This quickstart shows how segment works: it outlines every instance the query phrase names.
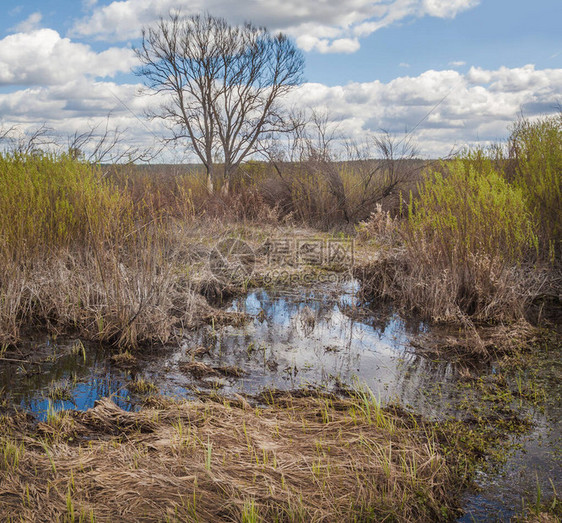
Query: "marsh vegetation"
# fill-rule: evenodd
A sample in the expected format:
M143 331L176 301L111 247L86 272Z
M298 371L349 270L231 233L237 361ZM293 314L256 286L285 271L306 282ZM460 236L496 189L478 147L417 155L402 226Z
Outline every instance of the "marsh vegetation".
M319 117L286 146L285 154L229 165L227 177L207 168L89 163L74 152L10 151L0 154L0 367L8 378L1 397L0 462L0 514L4 520L140 520L344 521L393 519L399 521L453 520L462 513L463 495L485 462L503 458L497 449L540 424L555 432L559 426L559 345L562 236L562 117L557 115L530 122L518 120L506 145L469 151L447 160L423 162L387 135L373 145L370 154L353 149L345 160L334 156ZM409 404L355 381L381 377L369 356L387 353L384 368L397 372L402 364L374 339L392 323L420 367L439 359L443 375L455 377L455 408L418 412ZM289 238L312 242L354 241L353 264L320 264L284 259L274 265L305 285L271 289L271 244ZM208 265L215 245L222 239L241 239L256 253L252 275L244 279L220 280ZM72 409L76 387L87 382L75 369L91 369L93 353L118 370L123 381L116 389L100 387L99 402ZM328 322L310 296L301 294L297 305L272 321L276 308L267 308L267 292L302 293L303 287L319 296L333 291L346 298L330 305ZM187 383L175 401L170 399L171 366L152 374L141 372L148 353L153 361L181 346L181 357L168 360ZM35 384L26 388L44 396L47 407L30 419L17 389L23 379ZM556 514L560 475L549 470L537 485L553 484L548 505ZM428 372L417 384L440 402L446 400L430 384L436 374ZM357 286L347 291L317 283L326 275ZM555 375L546 386L533 372L539 360ZM544 508L543 486L538 501L520 514L540 513ZM56 353L57 340L77 339L65 353ZM46 336L50 347L41 354L32 338ZM551 424L536 416L543 408L556 418ZM327 324L345 326L322 339ZM280 342L277 323L289 334ZM257 298L250 290L259 287L266 295ZM293 361L286 356L295 342Z

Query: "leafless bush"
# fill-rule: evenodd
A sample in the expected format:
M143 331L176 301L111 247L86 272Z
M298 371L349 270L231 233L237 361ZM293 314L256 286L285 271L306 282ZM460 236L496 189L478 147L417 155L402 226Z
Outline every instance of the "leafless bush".
M40 154L50 149L56 149L57 145L54 130L45 124L39 126L23 130L17 126L13 126L4 132L0 137L5 140L9 151L20 155L33 155Z
M128 144L126 134L127 130L111 126L110 114L108 115L104 124L90 124L83 130L67 136L44 124L35 127L25 128L15 125L8 128L0 128L0 142L4 142L5 151L23 156L50 153L60 154L67 153L73 158L88 163L101 164L99 163L115 164L145 162L152 161L162 149L152 146L136 146Z
M296 215L307 223L323 227L332 227L338 224L352 225L367 219L381 202L396 213L400 205L400 190L409 191L419 176L425 163L417 159L417 149L409 136L400 139L386 132L360 145L349 141L344 143L337 126L330 122L328 114L312 111L306 119L300 114L301 124L296 126L292 136L272 144L268 158L277 176L277 183L269 180L262 186L270 193L269 200L282 202L281 208Z
M14 128L13 126L5 128L4 126L0 127L0 142L7 139L11 134L14 130Z

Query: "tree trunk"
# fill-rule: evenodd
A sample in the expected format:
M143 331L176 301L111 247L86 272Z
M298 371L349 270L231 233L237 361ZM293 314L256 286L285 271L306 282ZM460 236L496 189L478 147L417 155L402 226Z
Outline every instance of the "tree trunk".
M230 176L233 169L228 165L226 161L225 160L223 175L223 181L221 189L222 194L226 197L229 193L230 189Z
M212 176L212 169L209 167L207 167L206 172L206 184L209 194L213 194L214 192L214 188Z
M229 187L230 189L229 178L227 177L225 177L223 182L222 189L222 194L225 196L229 194Z

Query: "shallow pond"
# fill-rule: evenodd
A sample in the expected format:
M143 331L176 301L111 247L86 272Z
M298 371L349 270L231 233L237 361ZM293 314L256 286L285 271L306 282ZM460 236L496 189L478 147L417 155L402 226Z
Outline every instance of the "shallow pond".
M421 321L404 319L389 309L363 309L356 300L357 283L351 282L294 290L257 289L224 305L225 310L247 314L249 320L238 326L206 327L186 334L181 344L144 353L128 370L113 364L108 350L70 340L38 340L28 343L32 361L0 362L0 387L7 399L42 419L51 411L66 408L89 409L99 397L111 396L124 409L136 409L142 402L143 394L135 394L131 383L140 377L155 384L162 394L193 398L202 390L216 390L225 395L237 393L255 394L269 388L290 390L310 386L336 391L340 388L366 384L383 403L393 402L408 406L430 419L465 415L467 406L482 401L482 392L465 386L462 365L421 355L409 343L429 330ZM483 489L466 495L464 521L506 521L521 510L523 497L528 502L536 497L538 483L544 498L555 488L562 492L561 454L560 385L558 380L548 378L560 372L556 358L545 372L543 386L549 387L547 397L537 409L527 402L512 400L514 407L533 420L533 428L522 436L512 437L513 449L501 469L481 474L476 481ZM232 369L228 372L214 372L212 376L197 378L182 367L194 360L215 369ZM492 363L471 370L484 378L493 378L497 370Z

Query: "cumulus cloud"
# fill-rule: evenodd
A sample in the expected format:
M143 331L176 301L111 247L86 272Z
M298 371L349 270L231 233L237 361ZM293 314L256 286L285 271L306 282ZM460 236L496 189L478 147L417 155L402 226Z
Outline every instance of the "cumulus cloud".
M91 15L76 22L70 34L114 41L122 41L138 37L142 26L150 23L176 9L185 14L191 14L208 11L217 16L223 16L235 24L248 20L275 30L281 30L296 38L298 45L307 51L350 53L359 49L359 38L366 36L381 28L406 18L429 16L444 18L451 18L463 11L477 5L480 0L345 0L324 0L320 6L316 0L239 0L236 4L236 9L232 9L232 2L228 0L118 0L96 8Z
M95 52L87 45L72 42L70 39L61 37L58 32L51 29L40 29L25 33L19 33L7 36L0 41L0 85L30 85L61 84L74 80L77 76L84 75L95 77L110 77L119 72L129 71L135 60L134 54L130 49L122 48L111 48L99 53Z
M466 74L451 70L429 70L417 76L403 76L388 82L377 81L336 86L308 83L292 92L287 104L294 107L326 111L331 121L338 122L340 132L351 138L361 141L364 137L383 129L398 133L416 128L414 136L423 155L433 157L448 154L454 145L458 146L495 141L506 136L508 127L522 110L527 117L555 111L562 91L562 69L536 69L532 64L519 68L502 68L491 70L472 67ZM143 119L143 111L159 102L157 98L137 95L140 85L128 84L124 85L83 77L65 84L28 88L0 95L0 111L6 124L36 125L44 122L65 135L84 128L85 122L103 122L109 112L112 116L112 125L130 129L129 139L136 143L152 143L155 136L164 136L165 130L159 121L149 122Z
M352 53L358 50L360 47L359 41L355 38L342 38L333 40L316 38L316 37L308 35L303 35L296 39L297 44L302 50L309 51L315 50L321 53Z
M423 13L431 16L443 18L453 18L460 12L478 5L479 0L423 0L422 5L422 9Z
M39 12L35 12L30 15L24 20L12 28L13 31L20 32L29 32L38 28L40 23L42 19L42 14Z
M471 67L467 75L467 80L473 84L488 84L488 88L489 92L510 93L532 92L538 95L550 93L553 86L558 86L560 94L560 86L562 86L562 69L554 69L536 70L533 65L528 65L518 68L512 68L502 67L496 70L487 70L477 67Z
M81 78L67 84L42 87L31 87L6 94L0 94L0 114L4 116L0 121L0 128L16 128L15 135L34 130L43 125L48 128L59 144L64 146L74 134L78 135L93 129L103 132L107 125L110 130L117 129L123 133L121 139L124 147L137 147L146 150L158 144L160 137L164 136L165 128L161 121L149 121L143 116L144 112L155 100L149 97L137 97L139 85L96 81L86 78ZM182 161L185 147L178 154L169 146L162 156L165 161Z
M521 68L488 70L473 67L465 74L450 70L437 71L429 70L418 76L403 76L386 83L379 82L357 83L331 87L319 84L306 84L293 94L292 104L303 107L313 107L327 112L332 120L339 122L340 129L353 138L360 140L366 135L384 129L397 133L416 128L414 135L419 143L422 153L428 156L446 155L453 145L460 146L497 141L506 136L508 127L517 117L521 110L528 117L556 111L562 86L562 69L550 69L538 70L531 64Z

